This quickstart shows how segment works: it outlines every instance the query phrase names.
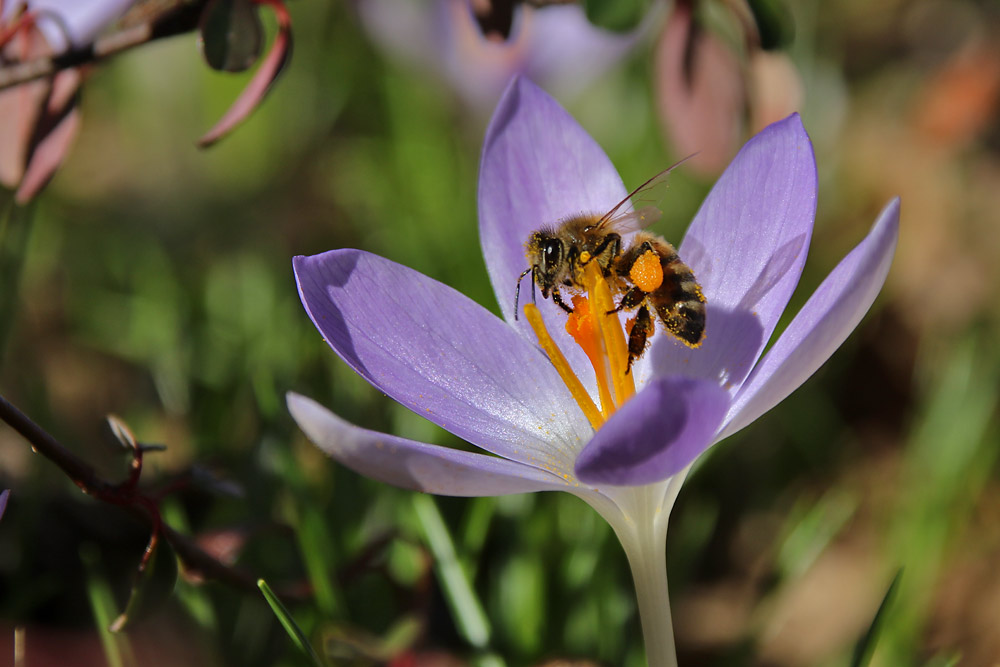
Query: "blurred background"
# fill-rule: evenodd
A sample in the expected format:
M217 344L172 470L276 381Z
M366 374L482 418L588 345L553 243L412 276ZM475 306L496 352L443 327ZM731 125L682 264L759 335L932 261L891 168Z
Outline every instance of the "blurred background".
M817 224L805 271L783 324L866 231L891 196L903 198L899 247L886 287L864 322L821 371L775 410L706 456L680 493L669 533L668 569L681 665L846 665L898 572L903 572L884 616L873 665L990 665L1000 660L1000 478L997 474L1000 286L1000 5L984 0L713 2L644 5L633 15L585 17L579 6L515 7L509 19L486 3L434 2L296 0L290 4L295 53L262 106L218 145L201 151L194 143L226 110L250 78L206 68L193 32L134 48L93 68L82 89L79 135L50 185L27 204L0 193L0 392L113 483L126 478L129 458L110 436L104 416L115 413L141 442L167 445L166 452L147 453L140 487L157 498L165 521L235 568L268 581L329 665L645 664L630 572L612 530L584 503L563 493L466 500L420 496L366 480L330 461L303 438L283 406L289 389L311 396L356 424L450 446L469 446L390 401L348 370L321 340L298 301L290 258L340 247L361 247L426 273L499 313L486 273L476 230L477 164L488 116L511 72L525 72L553 92L606 150L630 187L695 149L704 156L674 173L657 232L676 242L726 162L752 132L798 109L815 144L820 180ZM20 640L27 665L309 665L258 592L180 572L163 552L124 631L106 631L128 599L149 532L124 511L85 496L12 429L0 425L0 489L12 489L0 527L0 656L7 660ZM465 596L443 585L441 546L450 542L470 587ZM467 627L477 605L484 611L482 633ZM261 12L269 42L276 35L273 17Z

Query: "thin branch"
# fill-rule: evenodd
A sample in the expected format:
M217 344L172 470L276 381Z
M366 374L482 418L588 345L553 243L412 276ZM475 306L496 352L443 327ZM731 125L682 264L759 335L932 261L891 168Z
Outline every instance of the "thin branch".
M179 5L145 22L127 27L98 39L90 45L66 51L57 55L42 57L22 62L15 62L0 68L0 90L52 75L62 70L98 62L122 52L153 41L189 32L196 28L207 0L199 0L190 4Z
M159 521L159 529L163 537L186 566L207 578L220 581L251 592L257 593L256 578L226 565L206 552L187 536L183 535L159 520L153 501L144 496L132 493L123 494L123 485L113 484L101 478L91 466L63 446L50 434L28 417L0 394L0 418L22 435L31 444L33 449L54 463L84 492L100 500L123 507L155 531Z
M91 466L61 445L53 436L39 426L0 394L0 418L16 430L32 445L33 449L53 462L84 492L95 497L114 493L115 486L103 480Z

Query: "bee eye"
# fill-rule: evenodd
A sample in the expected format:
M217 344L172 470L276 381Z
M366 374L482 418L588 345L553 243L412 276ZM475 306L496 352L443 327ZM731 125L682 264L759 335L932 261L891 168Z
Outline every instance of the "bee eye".
M551 267L558 264L562 248L561 243L555 239L550 239L545 242L543 249L544 258L543 259L545 264Z

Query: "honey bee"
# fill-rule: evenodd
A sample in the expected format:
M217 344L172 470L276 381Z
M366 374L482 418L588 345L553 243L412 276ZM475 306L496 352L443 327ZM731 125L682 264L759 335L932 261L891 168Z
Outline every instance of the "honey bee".
M621 211L632 197L662 181L682 160L642 184L605 214L584 214L571 217L552 227L544 227L532 233L526 243L526 256L530 266L519 275L515 292L515 319L517 315L521 280L530 273L532 277L532 298L534 302L536 283L544 298L550 298L568 314L574 311L563 299L560 290L583 291L583 269L590 261L596 261L613 292L621 295L617 307L607 314L639 308L629 332L627 373L634 361L642 355L654 330L650 309L654 310L667 331L687 346L695 348L701 345L705 335L706 307L702 290L690 268L681 260L673 246L659 236L642 231L659 217L659 211L650 205L635 211ZM623 250L622 235L638 231L628 247Z

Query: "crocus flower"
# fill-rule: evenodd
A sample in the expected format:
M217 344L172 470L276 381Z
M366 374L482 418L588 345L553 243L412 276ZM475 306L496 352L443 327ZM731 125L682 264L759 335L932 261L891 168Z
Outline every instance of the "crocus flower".
M525 307L524 316L515 319L513 290L526 262L523 245L533 230L580 213L604 213L627 195L624 185L603 150L552 98L524 78L513 80L500 102L486 134L479 179L479 220L482 249L503 317L498 318L455 290L396 263L359 250L343 249L293 260L302 303L327 342L342 359L380 391L492 455L454 450L355 427L304 396L288 394L289 410L308 437L338 461L364 475L405 488L446 495L474 496L560 489L584 499L609 522L622 543L632 569L650 665L676 665L667 591L665 545L668 515L691 462L713 444L751 423L805 381L853 330L882 287L896 245L899 200L888 203L866 238L840 262L764 356L760 356L799 279L812 231L817 191L816 167L810 141L797 115L769 126L747 143L708 195L678 250L700 281L707 304L707 339L695 350L660 331L627 377L621 370L623 314L597 317L598 344L587 351L564 329L568 316L548 299ZM596 270L587 275L591 310L601 314L610 295Z
M469 106L487 113L493 108L512 75L521 74L528 76L561 98L572 98L612 66L633 47L645 26L627 34L618 34L596 27L589 22L582 7L572 4L536 8L524 5L515 6L511 35L506 41L485 37L477 23L469 0L425 0L403 3L392 0L357 0L356 5L362 23L377 44L402 63L440 74Z

